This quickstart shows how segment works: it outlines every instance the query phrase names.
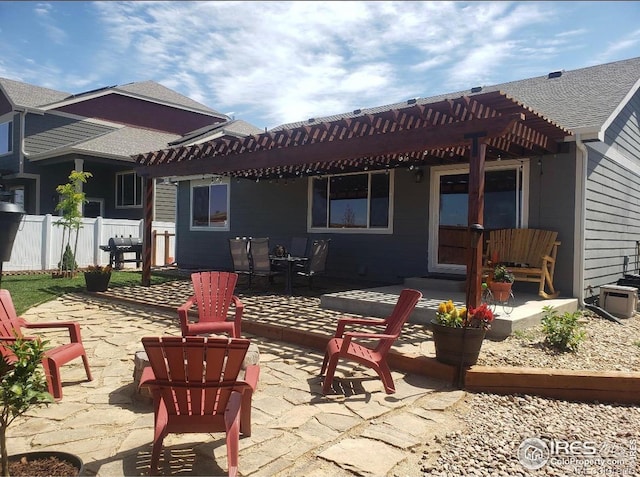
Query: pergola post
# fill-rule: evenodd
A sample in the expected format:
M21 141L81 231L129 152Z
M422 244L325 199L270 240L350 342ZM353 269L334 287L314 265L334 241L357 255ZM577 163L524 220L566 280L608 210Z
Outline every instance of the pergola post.
M154 187L155 180L151 177L147 177L145 180L144 211L144 224L143 247L142 278L142 286L147 286L148 288L151 284L151 264L152 242L152 233Z
M469 171L468 212L467 268L466 294L467 300L466 306L475 308L480 305L481 297L482 273L482 254L481 237L474 237L474 229L483 225L484 199L486 142L482 139L487 134L483 132L464 135L466 139L471 139ZM479 240L474 245L471 240Z

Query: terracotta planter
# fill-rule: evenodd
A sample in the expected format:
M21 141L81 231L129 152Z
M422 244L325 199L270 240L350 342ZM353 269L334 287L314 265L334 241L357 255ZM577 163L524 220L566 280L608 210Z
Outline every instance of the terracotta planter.
M497 282L493 281L489 283L489 287L493 295L494 300L501 302L506 302L508 299L511 292L512 286L513 284L509 282Z
M111 275L111 273L100 273L84 272L86 287L87 291L96 292L103 292L107 290Z
M441 325L431 320L431 324L437 360L447 364L468 366L476 364L486 332L484 328L457 328Z

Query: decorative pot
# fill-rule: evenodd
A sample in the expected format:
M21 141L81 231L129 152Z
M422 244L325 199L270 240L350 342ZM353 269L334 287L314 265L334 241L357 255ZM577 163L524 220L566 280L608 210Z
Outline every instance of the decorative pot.
M84 272L86 287L87 291L96 292L103 292L107 290L111 275L111 273L102 273Z
M492 293L494 300L501 302L506 302L510 295L513 283L509 282L497 282L493 281L489 283L489 287Z
M10 475L27 475L30 477L34 477L54 475L63 475L61 474L52 474L53 470L47 460L51 458L55 458L60 462L62 466L69 467L69 473L65 472L69 477L82 476L84 471L84 465L82 459L77 455L65 452L55 451L35 451L8 456L9 463L18 462L25 459L25 463L22 465L24 473L15 474L13 473ZM71 471L72 467L78 470L74 475ZM58 469L59 473L67 469Z
M456 328L442 325L432 320L431 324L437 360L444 363L457 366L462 364L462 366L468 366L476 364L486 331L484 328Z

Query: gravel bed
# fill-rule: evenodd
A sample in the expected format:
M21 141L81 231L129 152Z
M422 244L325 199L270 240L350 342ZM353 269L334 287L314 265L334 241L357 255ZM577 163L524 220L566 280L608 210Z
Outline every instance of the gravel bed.
M593 403L579 403L533 396L506 396L478 393L468 395L463 404L452 411L464 424L461 429L436 439L436 455L433 448L424 451L420 472L425 476L576 476L591 475L640 476L640 457L637 453L637 447L640 443L640 406ZM640 371L640 314L626 320L620 325L589 312L582 319L587 336L576 353L560 353L551 351L543 344L544 338L540 326L516 334L502 341L484 341L478 365L579 369L603 371ZM526 441L542 449L542 458L528 463L529 466L542 465L540 469L532 469L522 464L520 447L526 439L537 439L541 441ZM573 446L554 451L552 443Z
M501 341L484 340L478 361L478 365L527 367L607 371L640 371L640 314L635 314L633 318L621 319L622 325L599 316L587 311L581 320L587 336L576 352L554 352L545 345L541 325L512 335Z

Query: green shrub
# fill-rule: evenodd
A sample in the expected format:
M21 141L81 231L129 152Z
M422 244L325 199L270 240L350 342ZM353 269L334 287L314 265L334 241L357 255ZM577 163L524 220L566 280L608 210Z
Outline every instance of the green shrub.
M74 254L69 244L67 244L64 252L62 262L58 262L58 269L66 271L72 271L78 268L77 262L75 260Z
M552 348L562 351L576 351L579 345L586 337L586 333L582 328L583 324L578 321L582 314L578 311L572 313L566 312L561 315L549 305L543 308L545 314L542 320L542 330L545 336L545 343Z

